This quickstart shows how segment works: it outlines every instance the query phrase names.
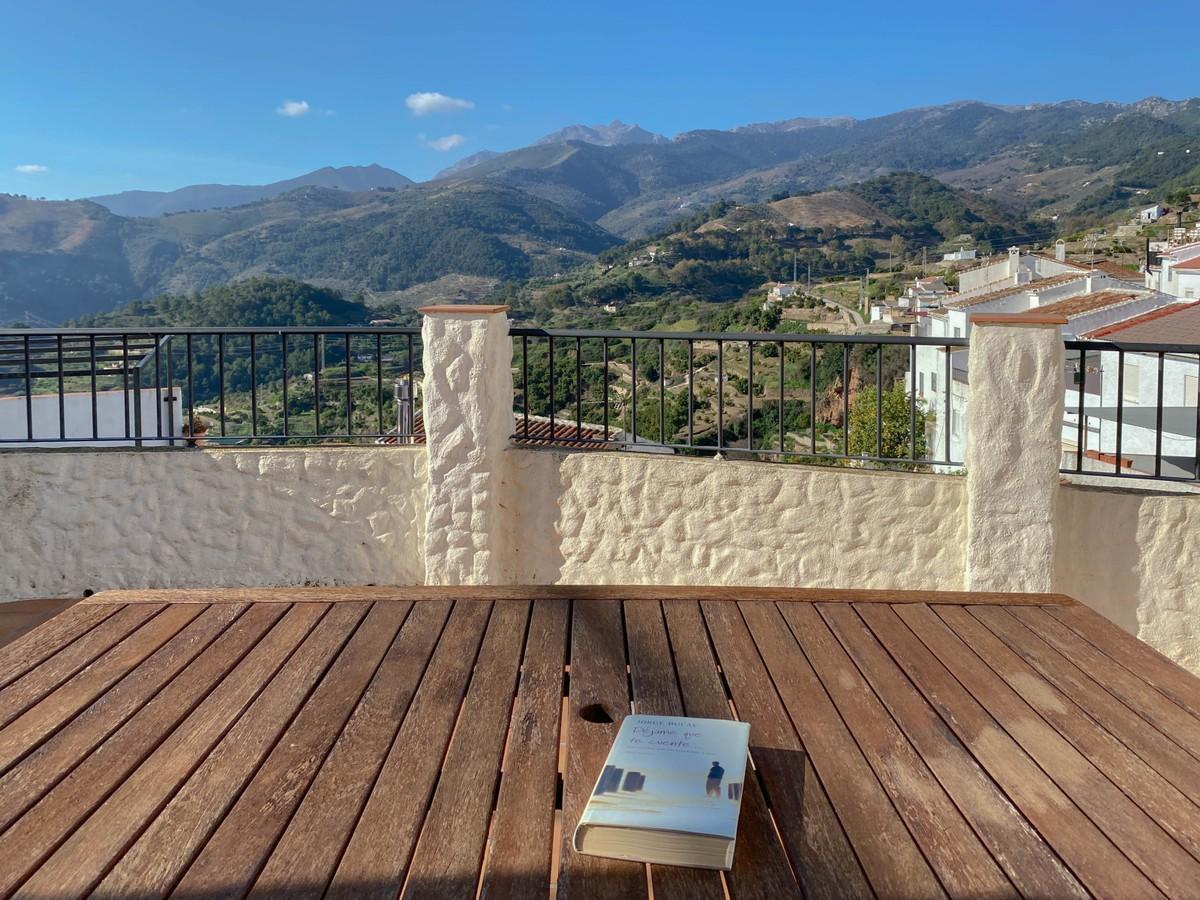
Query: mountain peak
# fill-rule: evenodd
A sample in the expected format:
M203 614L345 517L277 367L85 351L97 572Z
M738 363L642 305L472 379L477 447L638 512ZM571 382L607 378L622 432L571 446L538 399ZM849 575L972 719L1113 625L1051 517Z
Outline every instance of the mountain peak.
M615 118L610 124L590 126L578 124L570 125L549 134L534 143L541 145L577 141L603 146L613 146L637 144L669 144L669 139L662 135L648 131L635 124L627 124Z

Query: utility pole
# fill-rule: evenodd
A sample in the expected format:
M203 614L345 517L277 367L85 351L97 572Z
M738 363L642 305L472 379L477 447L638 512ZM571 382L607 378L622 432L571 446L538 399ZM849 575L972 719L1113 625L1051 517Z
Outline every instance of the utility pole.
M793 279L792 284L794 288L798 280L797 275L797 252L795 248L793 248Z
M807 266L807 282L808 292L811 293L812 284L811 275L811 262Z
M922 277L924 278L928 272L926 272L927 262L928 248L926 247L922 249Z

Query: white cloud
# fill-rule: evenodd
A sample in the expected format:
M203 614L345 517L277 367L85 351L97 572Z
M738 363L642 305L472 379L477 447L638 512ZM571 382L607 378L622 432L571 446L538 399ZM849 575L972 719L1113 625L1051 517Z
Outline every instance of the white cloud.
M40 164L20 164L15 167L15 171L22 174L34 174L43 173L48 171L48 167Z
M280 106L276 108L276 113L286 117L300 117L309 113L311 108L308 102L303 100L285 100Z
M441 152L445 152L460 146L466 142L467 138L463 135L456 133L433 139L428 139L423 135L419 135L420 141L426 146Z
M421 116L437 113L446 113L472 109L476 106L473 101L448 96L439 92L418 92L409 95L406 99L405 103L414 116Z

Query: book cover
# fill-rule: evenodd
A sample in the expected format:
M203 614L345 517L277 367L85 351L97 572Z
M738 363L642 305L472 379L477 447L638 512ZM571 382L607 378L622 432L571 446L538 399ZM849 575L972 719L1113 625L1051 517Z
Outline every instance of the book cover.
M625 718L574 834L575 850L588 852L582 839L589 829L611 828L718 838L730 842L729 859L736 832L747 758L749 724L736 721L662 716L634 715ZM648 855L621 853L630 858L637 857L655 861Z

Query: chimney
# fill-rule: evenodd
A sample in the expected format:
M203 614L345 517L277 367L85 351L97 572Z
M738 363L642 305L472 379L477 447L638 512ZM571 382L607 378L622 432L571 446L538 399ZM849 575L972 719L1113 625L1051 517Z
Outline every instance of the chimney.
M1020 284L1018 277L1020 270L1020 248L1011 246L1008 250L1008 261L1007 274L1013 278L1013 284Z
M1066 258L1065 240L1060 239L1055 242L1055 259L1060 262L1064 262Z
M411 387L408 381L397 381L394 385L394 394L397 405L397 443L404 444L412 443L413 427L413 413L411 393Z

